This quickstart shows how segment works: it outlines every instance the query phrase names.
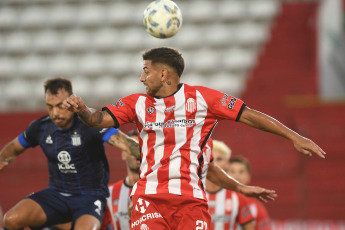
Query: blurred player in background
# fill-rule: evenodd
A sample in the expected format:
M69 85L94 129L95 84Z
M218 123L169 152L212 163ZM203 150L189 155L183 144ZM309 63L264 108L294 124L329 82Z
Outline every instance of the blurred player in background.
M106 198L109 194L108 188L109 174L109 168L104 149L104 142L107 142L123 150L139 155L139 147L137 142L120 131L114 128L104 129L97 129L91 128L83 123L76 114L67 110L63 107L63 101L72 94L72 84L69 80L61 78L47 80L44 85L45 99L48 115L33 121L25 131L2 148L0 152L0 171L5 169L16 157L28 148L40 145L48 160L49 178L48 188L32 194L19 202L5 214L3 224L6 229L20 229L26 227L39 228L72 221L75 229L85 230L90 229L100 229L104 209L106 205Z
M211 215L212 219L212 223L209 229L212 230L226 230L230 229L234 230L238 229L249 230L254 230L254 218L252 214L249 206L249 202L248 198L239 193L232 191L224 189L208 180L206 180L206 189L209 207L209 211ZM214 162L219 166L226 172L229 170L231 153L231 149L223 142L217 140L213 140L213 147L209 146L212 152Z
M129 206L131 203L130 194L134 185L139 179L140 160L136 158L131 154L123 150L122 155L122 160L126 161L127 169L127 174L126 178L109 185L110 196L107 199L107 206L105 211L102 225L101 230L130 230ZM138 139L138 135L136 131L132 129L127 135L137 140Z
M250 165L248 161L244 158L239 156L235 156L230 159L230 167L229 174L240 182L244 184L249 184L251 180L250 169ZM258 230L271 230L271 221L267 211L263 203L257 200L258 199L248 198L250 203L250 208L253 215L255 219L255 229Z
M200 86L191 86L179 82L184 68L184 61L181 54L175 49L167 47L159 47L148 50L143 53L143 72L139 80L146 86L146 94L133 94L123 98L99 111L87 107L79 96L72 95L64 101L64 106L72 112L76 112L86 124L94 128L117 127L126 123L135 123L139 132L139 142L141 149L141 158L140 179L133 188L132 194L133 208L131 222L131 229L206 229L211 222L211 218L209 214L204 185L202 181L202 174L205 161L202 150L213 129L218 121L226 119L240 122L255 128L276 134L290 140L294 145L297 151L309 156L314 153L323 158L325 153L320 147L310 140L291 130L276 120L264 114L249 108L241 100L216 90ZM244 186L229 176L211 161L208 168L207 179L218 185L241 193L248 196L253 196L262 199L274 199L275 191L249 186Z

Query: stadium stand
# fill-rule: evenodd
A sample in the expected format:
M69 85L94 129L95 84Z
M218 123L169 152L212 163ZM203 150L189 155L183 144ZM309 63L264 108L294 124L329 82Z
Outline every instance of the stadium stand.
M98 108L131 93L145 91L139 81L142 66L140 51L155 46L167 45L178 47L184 54L186 65L183 82L195 85L206 85L242 98L249 106L274 116L292 128L316 141L327 153L326 161L315 158L307 159L297 154L287 141L257 132L240 124L218 125L211 137L223 140L231 146L234 154L244 155L252 162L253 182L264 187L274 188L279 195L275 202L266 205L274 221L275 230L344 229L345 186L343 182L345 123L345 102L325 102L318 98L316 37L315 20L317 12L317 0L296 1L260 0L191 0L177 1L184 16L183 27L178 34L167 40L154 38L147 34L142 25L142 12L149 1L132 0L100 1L84 0L38 0L34 1L20 0L2 0L0 6L0 126L5 132L1 132L0 143L1 147L26 127L30 121L42 115L44 108L42 82L48 78L61 75L73 80L75 92L84 98L88 105ZM47 176L45 159L34 149L20 157L0 177L0 187L6 185L6 189L0 189L0 204L5 211L28 192L46 186ZM119 163L116 150L107 147L112 182L124 176L124 166ZM17 189L25 181L33 181L21 189Z
M152 37L145 32L142 23L143 10L148 2L135 0L127 1L83 1L73 0L53 1L49 0L29 1L17 0L13 1L0 1L0 76L1 84L6 88L12 86L19 80L26 84L41 85L44 80L53 76L61 75L73 80L83 76L87 85L96 85L102 88L100 79L106 76L115 78L116 82L129 82L121 80L125 76L137 77L141 68L136 62L131 64L132 57L139 56L141 51L152 46L167 45L179 47L187 57L191 58L185 61L192 64L186 68L186 75L198 75L202 78L207 78L211 73L215 88L221 89L232 88L231 83L223 80L225 75L234 76L231 81L242 90L248 70L255 64L258 49L269 37L268 31L271 21L279 10L279 3L273 0L265 0L255 1L225 0L209 1L191 0L178 2L184 17L183 27L176 36L168 40L160 40ZM30 91L23 91L23 100L15 104L11 103L2 103L0 108L1 112L33 110L27 100L40 101L40 95L31 97ZM96 105L110 103L104 97L85 94L85 101L91 101ZM127 93L123 90L114 90L110 92L113 98L119 98ZM80 93L81 87L77 87L76 94ZM4 100L10 100L10 94L8 99L5 94ZM240 91L236 90L235 94L239 95ZM110 87L106 83L102 87Z

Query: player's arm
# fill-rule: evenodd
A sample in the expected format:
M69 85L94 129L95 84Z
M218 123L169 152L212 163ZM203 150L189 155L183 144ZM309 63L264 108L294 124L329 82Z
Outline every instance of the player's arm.
M133 138L130 137L121 131L119 129L115 134L111 136L108 142L112 145L119 148L127 153L129 153L138 159L139 157L140 159L140 147L138 143L138 141Z
M255 230L255 226L254 221L250 221L246 223L241 225L242 229L245 230Z
M249 197L254 197L266 202L269 200L274 200L274 199L277 195L275 191L274 190L270 190L255 186L248 186L241 183L236 180L230 176L223 170L217 165L213 162L211 162L208 169L207 178L209 180L215 184L223 188L237 192Z
M309 139L302 136L285 126L281 123L275 119L267 115L255 110L245 107L239 119L240 122L255 128L268 132L281 136L291 141L294 145L297 151L305 155L310 156L313 154L311 153L317 154L320 158L325 158L325 153L319 146Z
M7 166L8 164L13 162L18 155L25 151L25 149L19 142L18 137L17 137L3 147L0 152L0 171L4 170Z
M65 100L64 100L63 104L69 111L77 113L84 123L91 127L97 128L99 129L103 128L114 127L115 124L113 119L108 112L104 111L99 111L95 109L87 107L81 98L73 94L70 96Z

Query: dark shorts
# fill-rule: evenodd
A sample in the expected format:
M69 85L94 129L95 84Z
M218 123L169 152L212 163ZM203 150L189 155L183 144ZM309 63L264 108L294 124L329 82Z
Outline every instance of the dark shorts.
M38 203L43 209L47 217L47 223L43 226L51 226L56 224L70 222L74 223L80 216L87 214L91 215L95 217L102 223L103 215L106 203L106 198L101 195L70 195L58 192L52 189L46 189L41 191L34 193L25 198L31 199Z

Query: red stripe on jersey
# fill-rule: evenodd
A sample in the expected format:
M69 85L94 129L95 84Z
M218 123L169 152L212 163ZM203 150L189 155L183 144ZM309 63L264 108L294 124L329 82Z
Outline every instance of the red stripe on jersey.
M203 180L206 175L206 169L209 162L205 162L204 156L200 154L202 144L209 135L217 121L224 119L235 120L243 107L243 102L219 91L199 86L190 86L186 84L182 84L175 94L166 98L156 98L142 94L134 94L123 98L115 105L109 105L106 107L114 119L121 125L125 123L135 123L138 128L140 136L139 141L142 152L142 161L140 175L141 179L137 182L133 189L133 195L169 193L181 195L181 194L205 200L205 196L200 179Z
M181 175L181 177L185 179L188 183L182 183L181 186L181 191L182 195L184 195L193 196L193 192L194 188L193 187L190 183L191 179L191 173L190 169L191 161L191 151L190 153L191 147L191 141L194 134L194 127L196 126L186 126L186 132L187 140L180 150L182 159L180 171ZM185 91L184 93L185 99L185 112L186 120L195 120L195 115L197 110L196 91L195 89L191 90L187 87L184 88ZM197 171L193 173L197 174Z
M152 167L155 163L154 154L155 151L154 148L156 140L156 134L153 130L153 126L152 128L147 129L148 134L147 143L148 148L147 151L147 155L145 156L147 164L147 169L143 176L140 176L143 178L141 182L142 183L137 183L137 189L141 191L145 191L146 187L147 179L147 175L148 175L153 172L152 171ZM156 118L156 111L151 101L146 99L145 102L145 124L147 124L147 122L155 122ZM143 154L142 157L144 157Z
M169 178L169 168L171 167L170 162L170 157L175 147L175 129L173 128L167 127L165 126L169 126L169 120L175 120L174 111L175 102L175 98L173 97L167 97L169 98L164 98L164 102L165 106L164 114L165 116L164 121L166 125L163 127L164 141L164 147L163 156L160 162L162 166L158 169L157 175L158 179L157 193L169 193L169 184L168 186Z

